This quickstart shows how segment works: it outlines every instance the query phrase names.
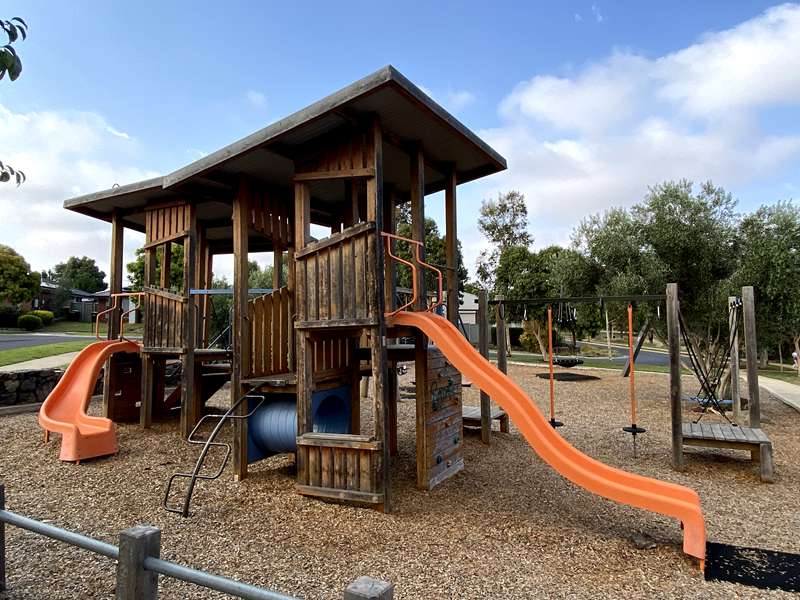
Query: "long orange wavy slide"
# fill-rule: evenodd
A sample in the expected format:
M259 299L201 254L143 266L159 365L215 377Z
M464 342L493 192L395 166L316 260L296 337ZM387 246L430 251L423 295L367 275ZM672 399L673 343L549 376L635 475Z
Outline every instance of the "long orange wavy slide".
M110 355L119 352L140 352L140 345L132 341L115 339L95 342L84 348L72 362L40 408L38 419L40 426L47 432L54 432L62 434L60 457L61 461L77 461L116 453L118 449L113 422L106 418L86 415L86 411L101 368Z
M386 318L390 325L415 327L427 335L453 364L457 368L505 410L536 453L555 470L567 479L593 493L618 502L679 519L683 525L683 552L699 559L701 570L704 565L706 542L704 520L698 495L694 490L678 485L634 474L609 466L582 453L567 442L554 430L535 404L517 384L479 354L457 329L443 317L427 312L400 312Z

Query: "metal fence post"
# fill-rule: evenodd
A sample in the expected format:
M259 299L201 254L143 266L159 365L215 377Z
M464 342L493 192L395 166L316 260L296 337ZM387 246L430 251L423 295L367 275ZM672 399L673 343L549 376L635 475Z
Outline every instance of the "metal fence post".
M120 534L119 543L119 556L117 566L116 593L116 600L155 600L158 595L158 573L144 570L144 561L146 557L159 557L160 551L161 531L154 527L141 525L125 530Z
M362 576L349 584L344 592L344 600L392 600L394 592L394 585L390 583L375 579L366 576Z
M6 567L5 522L0 519L0 592L5 591L6 589ZM5 492L4 485L0 484L0 511L5 511Z

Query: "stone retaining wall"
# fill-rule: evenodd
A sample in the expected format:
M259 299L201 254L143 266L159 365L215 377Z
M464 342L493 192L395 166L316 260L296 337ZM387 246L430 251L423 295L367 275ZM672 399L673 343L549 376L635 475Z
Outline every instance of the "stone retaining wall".
M63 375L64 369L40 369L36 370L30 370L6 372L0 372L0 406L7 406L32 403L43 402ZM102 393L103 377L102 370L94 394Z

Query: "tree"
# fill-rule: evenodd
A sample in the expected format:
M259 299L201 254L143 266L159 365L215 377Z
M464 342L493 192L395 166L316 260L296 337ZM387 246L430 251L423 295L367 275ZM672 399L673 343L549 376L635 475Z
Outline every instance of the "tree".
M15 17L10 20L0 20L0 27L5 33L7 37L7 42L4 46L0 46L0 81L8 74L10 80L15 81L22 72L22 63L13 45L18 39L25 40L27 36L27 23L19 17ZM25 173L0 161L0 182L7 182L13 179L18 186L25 181Z
M170 254L170 273L169 288L177 290L182 289L183 285L183 244L172 244ZM141 290L144 285L144 248L138 248L135 252L135 260L126 265L132 288L136 290ZM155 279L150 285L157 285L160 280L160 276L163 251L161 247L157 247L155 261L156 262Z
M16 304L31 300L39 290L40 278L39 273L32 272L29 265L22 256L8 246L0 245L0 301Z
M248 263L248 284L249 288L268 289L273 289L273 277L274 269L273 265L267 265L262 270L256 261L250 260ZM285 285L288 279L288 265L284 255L281 265L281 276L280 280L282 285Z
M104 281L105 275L97 266L95 260L85 256L80 258L72 256L65 262L57 264L48 274L49 279L63 288L76 288L87 292L94 293L105 289L106 285Z
M528 247L534 240L527 230L527 208L525 202L524 195L517 191L510 191L505 193L499 193L496 200L483 200L478 221L479 229L493 247L481 252L477 261L477 272L479 279L489 290L493 287L495 271L499 265L500 256L504 249L514 246Z
M663 293L667 282L678 282L681 293L681 311L693 342L707 366L727 331L726 298L733 288L731 278L737 266L739 243L738 216L735 212L736 203L730 194L708 182L695 193L691 181L665 182L650 189L644 201L628 210L616 209L591 217L582 223L573 236L574 245L596 264L601 273L597 292L612 294ZM665 329L663 322L656 329L663 337ZM638 312L641 317L649 307L642 306ZM615 308L620 313L625 307L620 306Z
M783 202L772 206L762 206L755 213L744 218L740 227L740 237L742 241L741 260L735 279L737 288L742 285L754 285L758 301L757 324L759 348L777 347L788 341L800 356L800 209L790 202Z
M449 273L445 270L447 259L445 238L440 232L438 226L432 218L425 218L425 261L435 266L441 270L443 275L443 289ZM459 289L463 290L467 282L468 272L464 265L460 241L458 241L456 266L459 283ZM397 276L397 287L412 288L412 283L410 270L402 265L398 265L396 270ZM402 219L411 217L406 213L398 212L397 235L408 238L412 237L410 222ZM437 286L437 278L432 271L425 269L425 280L426 290L431 291L435 290ZM412 252L407 243L397 242L396 252L399 256L407 260L411 260Z

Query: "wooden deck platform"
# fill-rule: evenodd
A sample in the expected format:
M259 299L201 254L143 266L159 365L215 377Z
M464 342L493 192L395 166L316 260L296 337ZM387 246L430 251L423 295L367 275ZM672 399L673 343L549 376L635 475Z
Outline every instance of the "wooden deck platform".
M479 406L462 406L462 418L463 426L481 428L481 415ZM501 409L496 407L492 407L491 416L491 420L497 420L500 424L500 431L504 433L509 433L509 416Z
M710 447L745 450L751 451L751 459L755 462L760 462L761 481L770 482L774 481L774 472L772 456L772 443L764 431L759 428L716 423L682 423L682 430L683 444L689 446Z

